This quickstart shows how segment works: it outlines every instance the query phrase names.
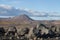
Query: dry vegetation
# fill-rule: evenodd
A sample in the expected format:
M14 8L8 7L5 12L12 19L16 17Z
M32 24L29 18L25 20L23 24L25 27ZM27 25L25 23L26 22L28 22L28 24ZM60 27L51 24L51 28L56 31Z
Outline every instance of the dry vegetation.
M30 19L28 16L24 15L16 17L15 17L11 19L0 19L0 40L60 40L60 21L59 20L55 21L54 20L50 21L42 20L44 21L38 21Z
M43 23L43 22L36 24L34 23L34 25L33 24L15 24L13 22L8 23L8 22L2 22L2 23L0 23L0 40L59 40L60 39L60 25L59 24L51 24L48 22L48 23ZM13 28L13 30L8 30ZM2 30L6 32L2 32ZM1 34L1 33L3 33L4 35ZM35 33L37 33L36 35ZM27 31L27 34L26 31ZM51 33L51 34L48 33ZM2 30L1 29L2 28ZM11 28L10 27L11 27ZM4 30L3 29L4 29ZM13 31L14 30L14 31ZM33 31L34 30L34 31ZM49 32L50 31L50 32ZM49 36L50 35L50 36Z

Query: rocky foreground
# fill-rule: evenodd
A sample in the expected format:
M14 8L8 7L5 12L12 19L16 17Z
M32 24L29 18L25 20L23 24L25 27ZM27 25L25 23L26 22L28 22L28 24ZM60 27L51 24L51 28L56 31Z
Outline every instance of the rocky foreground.
M17 30L16 26L11 26L13 25L10 26L6 29L2 27L0 27L0 40L60 40L60 28L57 27L53 25L52 24L50 28L48 27L45 26L47 25L41 24L37 25L36 27L32 27L30 28L26 27L18 29Z

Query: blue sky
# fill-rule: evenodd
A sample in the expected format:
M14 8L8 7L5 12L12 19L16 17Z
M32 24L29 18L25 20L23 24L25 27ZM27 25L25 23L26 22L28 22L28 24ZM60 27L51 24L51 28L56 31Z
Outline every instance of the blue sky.
M55 11L59 12L60 10L60 0L0 0L0 4L8 5L18 8L25 8L38 11L54 11L57 12Z
M30 10L42 12L58 12L57 14L60 15L60 0L0 0L0 5L7 5L17 8L27 9ZM54 19L50 17L46 17L44 18L43 19ZM39 17L38 16L37 20L42 19L43 18L41 18ZM60 17L56 17L58 18L54 17L55 19L59 19ZM37 19L36 18L37 17L33 17L33 19ZM35 12L35 14L36 14L36 13ZM54 13L54 14L55 14L56 13ZM39 14L38 13L38 15L39 15Z

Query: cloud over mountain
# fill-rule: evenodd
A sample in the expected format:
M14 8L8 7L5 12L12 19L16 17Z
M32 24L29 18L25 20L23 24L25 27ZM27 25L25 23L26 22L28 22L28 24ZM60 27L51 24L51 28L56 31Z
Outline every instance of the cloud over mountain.
M23 14L25 14L31 17L36 17L34 18L38 17L47 17L47 20L50 16L50 19L53 17L60 17L60 13L56 12L42 12L30 10L26 8L15 8L11 6L7 5L0 4L0 16L17 16ZM38 19L39 19L40 18L38 18ZM45 19L46 18L44 18L44 19ZM58 19L59 19L60 18L58 18Z
M16 8L6 5L0 5L0 16L16 16L21 14L25 14L29 15L30 13L28 11L20 9L16 9Z

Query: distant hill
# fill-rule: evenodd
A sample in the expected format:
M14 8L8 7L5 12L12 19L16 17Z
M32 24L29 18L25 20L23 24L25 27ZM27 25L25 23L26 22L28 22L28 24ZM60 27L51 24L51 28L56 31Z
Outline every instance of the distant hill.
M32 19L28 16L24 14L21 15L17 16L16 16L11 19L11 21L21 23L30 23L35 20Z
M60 20L34 20L32 19L28 16L24 14L18 16L16 16L12 18L0 18L0 26L2 26L7 27L11 25L11 24L17 26L18 28L27 26L30 27L34 27L38 25L36 24L40 25L38 24L43 24L47 26L45 27L51 27L51 25L54 26L52 25L56 26L60 26Z

